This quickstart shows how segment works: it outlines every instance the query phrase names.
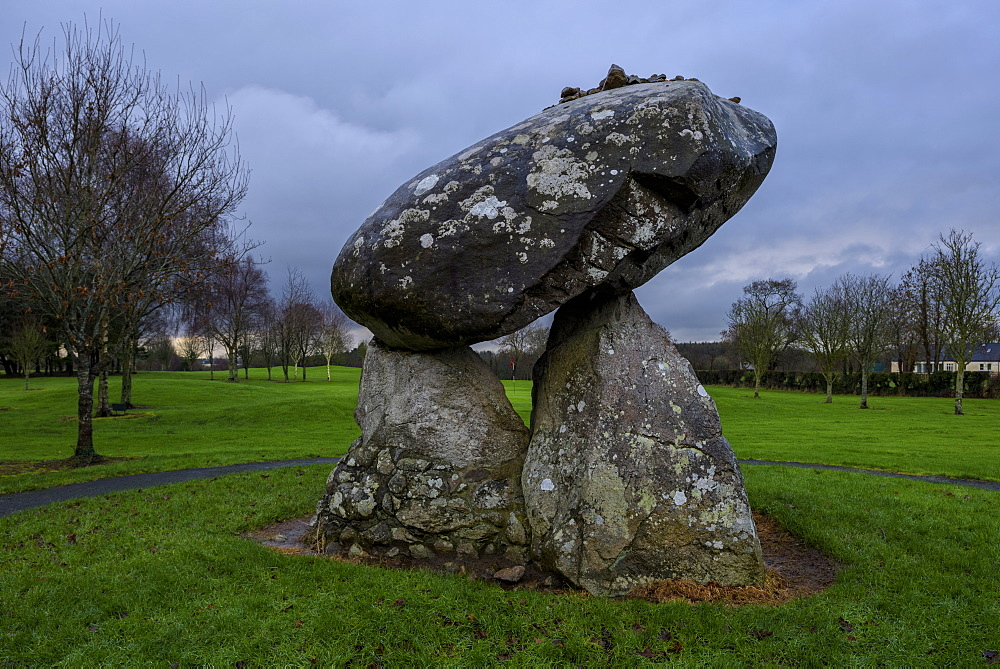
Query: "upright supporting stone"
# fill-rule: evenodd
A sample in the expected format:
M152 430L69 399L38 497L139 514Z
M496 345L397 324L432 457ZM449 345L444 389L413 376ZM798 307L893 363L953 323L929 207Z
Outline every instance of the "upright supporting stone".
M675 349L665 331L650 320L631 293L619 297L588 292L563 306L556 314L546 353L536 365L531 439L521 479L531 531L531 557L594 594L621 595L646 582L672 578L732 585L759 583L764 571L760 548L737 461L722 432L714 402L697 380L688 362Z
M498 552L518 562L526 557L526 535L520 475L529 432L506 398L501 381L469 347L422 353L392 350L374 341L368 346L355 417L363 432L327 480L327 492L318 505L314 533L333 550L357 554L361 551L395 554L404 553L417 558L454 554L469 558Z

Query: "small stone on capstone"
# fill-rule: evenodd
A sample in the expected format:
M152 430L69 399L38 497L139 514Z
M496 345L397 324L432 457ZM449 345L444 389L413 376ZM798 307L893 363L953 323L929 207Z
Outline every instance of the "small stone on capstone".
M580 89L577 87L568 87L568 86L561 90L560 98L567 98L574 95L580 93Z
M738 96L733 96L735 97L728 98L728 100L735 103L740 103L742 99Z
M626 80L627 85L632 85L640 83L646 83L635 75L629 75Z
M681 75L676 75L673 80L676 81L683 81L686 79Z
M628 78L623 69L619 66L612 64L605 79L600 83L599 89L605 91L623 87L628 83Z

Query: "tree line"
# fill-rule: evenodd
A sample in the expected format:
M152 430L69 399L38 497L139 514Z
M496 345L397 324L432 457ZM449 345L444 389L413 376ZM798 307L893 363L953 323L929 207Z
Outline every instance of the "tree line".
M329 357L346 346L346 318L331 304L318 304L301 275L292 270L280 300L269 298L266 279L237 210L246 193L249 173L234 138L231 109L216 110L203 89L172 87L134 58L111 21L96 26L67 24L51 48L43 47L40 37L15 44L13 69L0 89L0 359L7 373L20 370L27 380L31 364L61 348L78 381L77 442L73 458L81 465L101 460L93 445L93 417L109 413L107 377L112 368L122 371L122 404L132 405L131 374L140 347L162 337L169 323L180 323L187 335L187 356L220 344L229 360L229 380L237 381L236 361L256 347L281 364L285 375L315 349ZM99 387L95 412L94 383Z
M894 283L889 275L843 275L827 288L817 288L809 301L804 303L793 279L755 281L744 287L743 294L727 312L727 328L722 334L741 364L753 371L754 397L758 397L762 377L782 354L794 349L807 352L826 381L826 402L832 402L834 382L850 360L860 375L861 396L860 408L867 408L869 376L877 362L887 356L898 361L900 377L923 359L928 374L940 370L944 359L956 362L954 393L956 414L961 415L966 368L978 346L997 339L1000 304L1000 269L985 260L971 233L952 229L948 235L941 235L930 251Z

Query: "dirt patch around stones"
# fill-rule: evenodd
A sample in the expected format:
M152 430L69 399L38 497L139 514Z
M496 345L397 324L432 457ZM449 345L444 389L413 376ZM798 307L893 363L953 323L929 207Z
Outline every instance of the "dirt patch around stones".
M83 467L96 466L137 459L133 457L116 457L98 456L98 459L88 464L83 465L73 457L57 460L31 461L0 461L0 477L28 474L39 474L76 469Z
M691 603L716 602L733 606L754 605L776 605L822 592L834 582L840 565L783 528L774 519L759 512L753 512L767 571L762 586L725 587L714 583L702 585L678 579L661 581L637 588L626 597L658 603L680 601ZM420 569L464 575L470 579L491 581L506 589L534 590L552 593L580 592L557 574L538 569L534 564L520 565L495 555L472 559L444 555L425 560L415 560L408 557L365 554L354 558L337 555L326 555L331 559L365 565L405 569ZM325 555L302 540L310 529L311 516L283 521L242 535L280 553L288 555Z

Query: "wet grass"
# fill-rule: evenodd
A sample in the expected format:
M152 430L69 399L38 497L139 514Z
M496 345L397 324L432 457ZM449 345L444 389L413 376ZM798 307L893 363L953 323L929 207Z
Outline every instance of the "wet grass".
M685 666L874 665L903 666L980 666L1000 648L1000 553L995 540L1000 530L1000 495L984 491L836 472L751 466L745 472L751 503L845 565L835 584L823 593L778 607L621 601L503 589L465 576L388 570L325 559L279 554L240 537L239 533L313 511L330 467L315 466L183 483L61 504L0 519L0 658L15 664L84 666L125 664L247 666L459 666L632 665L673 660Z
M453 666L622 665L674 661L687 665L983 665L1000 651L1000 495L987 491L837 472L750 465L744 469L751 504L846 566L832 587L820 594L778 607L620 601L504 589L466 576L387 570L320 558L279 554L238 536L243 532L311 512L321 495L329 465L221 477L65 503L0 519L0 660L28 665L175 664ZM212 382L200 374L142 374L137 380L138 417L97 420L98 451L132 460L71 472L12 474L0 480L9 489L24 489L67 479L216 464L342 454L358 432L352 418L359 371L340 368L332 384L316 369L308 383ZM874 410L859 411L854 397L837 397L834 405L823 405L821 396L774 392L755 401L744 391L712 387L728 435L740 457L807 461L997 480L994 404L971 401L967 417L951 417L947 400L874 398ZM37 379L27 394L14 384L0 384L3 429L1 461L38 462L66 457L73 441L73 379ZM505 383L516 410L527 420L530 409L530 383Z
M754 399L750 390L711 386L710 391L718 406L725 433L739 458L764 459L842 465L917 474L1000 480L1000 441L997 437L997 427L1000 423L1000 400L965 399L965 416L954 416L952 398L871 397L868 410L858 409L858 396L834 396L834 404L824 404L825 395L779 391L762 391L759 399Z
M0 494L125 474L262 461L342 455L360 432L353 420L360 375L360 369L335 367L331 383L325 380L325 368L309 368L306 382L267 381L265 370L251 370L251 378L234 384L223 381L220 373L210 382L208 372L145 372L135 376L133 402L138 406L123 416L94 419L94 444L99 454L127 460L67 471L48 471L56 462L72 455L76 440L76 379L66 378L33 378L29 392L11 379L0 377L0 418L4 427L0 436ZM113 378L109 385L114 401L120 392L119 379Z

